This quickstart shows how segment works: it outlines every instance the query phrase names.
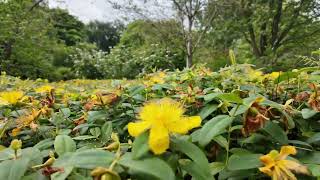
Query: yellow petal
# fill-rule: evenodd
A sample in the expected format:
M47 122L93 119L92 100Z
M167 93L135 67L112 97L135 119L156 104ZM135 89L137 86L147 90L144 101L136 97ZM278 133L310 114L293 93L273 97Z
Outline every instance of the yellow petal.
M278 154L278 152L274 150L272 150L269 154L261 156L260 159L261 162L267 166L268 166L275 163L275 158Z
M282 160L278 162L280 163L288 169L297 173L303 174L307 174L308 175L309 173L308 168L306 166L302 165L297 162L290 160Z
M267 167L263 167L259 168L260 171L266 174L271 177L273 176L273 170L272 172L271 168Z
M297 180L296 179L296 178L294 174L288 169L285 167L281 165L276 166L281 170L282 175L281 175L283 179Z
M283 176L279 167L275 166L274 169L273 173L272 180L284 180L287 179Z
M297 152L295 147L293 146L282 146L280 152L279 157L276 159L280 160L284 159L289 155L295 155Z
M145 131L151 126L151 123L147 121L142 121L133 123L132 122L128 124L128 131L131 136L136 137L138 136Z
M174 121L168 121L166 124L166 125L170 132L178 133L181 134L185 134L190 130L201 125L201 117L199 116L194 116L192 117L184 117L178 120Z
M163 125L159 124L156 124L158 125L152 127L150 131L149 142L149 146L153 153L156 154L161 154L165 152L169 147L169 135L168 131Z

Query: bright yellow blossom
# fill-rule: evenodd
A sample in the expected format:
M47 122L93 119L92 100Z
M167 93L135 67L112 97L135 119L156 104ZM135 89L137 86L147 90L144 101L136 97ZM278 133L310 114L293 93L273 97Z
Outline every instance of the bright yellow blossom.
M264 75L266 76L264 77L272 80L275 80L276 79L280 76L281 72L273 72L269 74Z
M278 151L274 150L270 151L270 153L266 155L260 157L261 162L266 166L259 168L260 171L270 176L274 180L295 180L297 179L293 173L291 172L293 171L297 173L308 174L309 174L307 167L302 165L295 161L291 160L287 160L288 155L295 155L297 152L295 147L293 146L283 146L281 149L280 154Z
M13 105L17 103L23 96L23 92L21 91L12 91L8 92L0 92L0 105L8 105L13 104Z
M133 123L128 123L128 130L130 135L136 137L145 131L150 129L149 142L149 146L152 151L156 154L161 154L165 152L169 147L169 133L186 134L190 130L196 127L199 127L201 123L201 119L200 116L195 116L189 117L183 116L184 111L185 111L181 104L171 99L165 98L157 101L153 101L146 104L141 110L139 117L141 121Z
M151 76L149 80L144 82L145 85L150 86L154 85L155 84L163 84L165 83L165 79L166 75L164 72L160 72L155 74L152 76Z
M53 90L54 88L52 86L48 85L45 85L40 87L35 89L35 92L38 93L47 93Z

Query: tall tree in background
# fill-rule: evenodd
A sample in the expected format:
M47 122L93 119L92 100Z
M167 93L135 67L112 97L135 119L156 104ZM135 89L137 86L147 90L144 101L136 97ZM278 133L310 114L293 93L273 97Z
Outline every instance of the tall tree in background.
M56 29L57 37L61 40L68 46L73 46L80 42L82 42L86 40L86 36L85 27L84 23L79 20L75 17L69 14L68 11L61 9L50 9L50 11L54 28Z
M171 0L163 1L159 2L158 0L148 0L144 2L149 3L154 3L154 7L145 8L147 7L141 7L130 0L127 0L125 5L124 3L120 4L116 1L108 0L108 2L112 3L116 8L121 9L127 10L129 9L137 13L139 19L140 18L151 20L155 20L152 15L152 11L154 11L159 14L159 15L158 19L173 19L180 23L176 25L180 28L182 38L184 39L184 47L186 54L186 67L191 67L193 63L193 55L202 39L210 27L210 22L214 19L216 15L217 9L213 8L207 8L208 2L212 1L214 0ZM159 9L163 11L160 15L159 13ZM172 10L168 12L168 7ZM200 17L202 23L199 23ZM164 16L160 16L161 14L165 14Z
M104 22L94 21L89 23L86 27L88 39L89 42L92 43L96 44L98 48L109 53L111 49L112 48L117 44L119 43L121 33L124 28L123 24L119 22L109 23L111 22Z
M319 1L313 0L270 0L266 1L246 0L223 0L222 2L228 6L223 6L224 10L221 16L223 21L221 25L233 24L233 28L229 30L240 32L244 38L251 47L253 55L258 58L264 57L270 55L273 57L273 63L277 61L277 57L281 55L285 51L289 51L298 46L305 47L318 36L320 35L320 23L319 19L320 15L320 6ZM266 60L267 58L262 58Z

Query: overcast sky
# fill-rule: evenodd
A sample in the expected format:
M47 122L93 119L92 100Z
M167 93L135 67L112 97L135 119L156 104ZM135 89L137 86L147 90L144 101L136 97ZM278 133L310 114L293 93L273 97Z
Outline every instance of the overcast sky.
M106 0L49 0L49 6L52 7L59 7L68 10L70 14L77 16L79 19L85 22L89 22L90 20L111 21L112 21L118 18L122 18L116 14L120 13L115 11L109 3L108 4Z
M127 14L122 11L114 9L111 4L106 1L108 0L49 0L49 6L52 7L59 7L68 10L70 14L77 16L80 20L86 23L93 20L106 21L113 21L117 19L122 19L126 15L128 18L128 14ZM142 3L148 10L152 9L152 13L157 14L155 15L160 16L160 11L163 11L163 9L166 9L166 11L170 11L168 7L167 0L158 0L162 6L166 7L161 9L156 9L160 6L158 5L152 5L148 4L148 5L143 4L144 0L133 0L140 6ZM120 4L124 1L122 0L118 0L114 2L116 2ZM168 12L162 13L166 15L171 14ZM167 4L166 6L164 5Z

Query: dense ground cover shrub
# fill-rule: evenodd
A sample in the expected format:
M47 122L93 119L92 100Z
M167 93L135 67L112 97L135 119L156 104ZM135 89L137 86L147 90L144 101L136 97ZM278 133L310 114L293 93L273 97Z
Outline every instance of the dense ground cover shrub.
M0 78L0 179L109 179L191 179L265 179L269 177L276 179L315 179L320 176L320 124L318 119L320 110L319 89L319 68L315 67L283 72L264 73L248 64L236 64L213 72L201 66L181 71L160 71L132 81L107 80L77 80L49 83L44 80L22 80L2 74Z

